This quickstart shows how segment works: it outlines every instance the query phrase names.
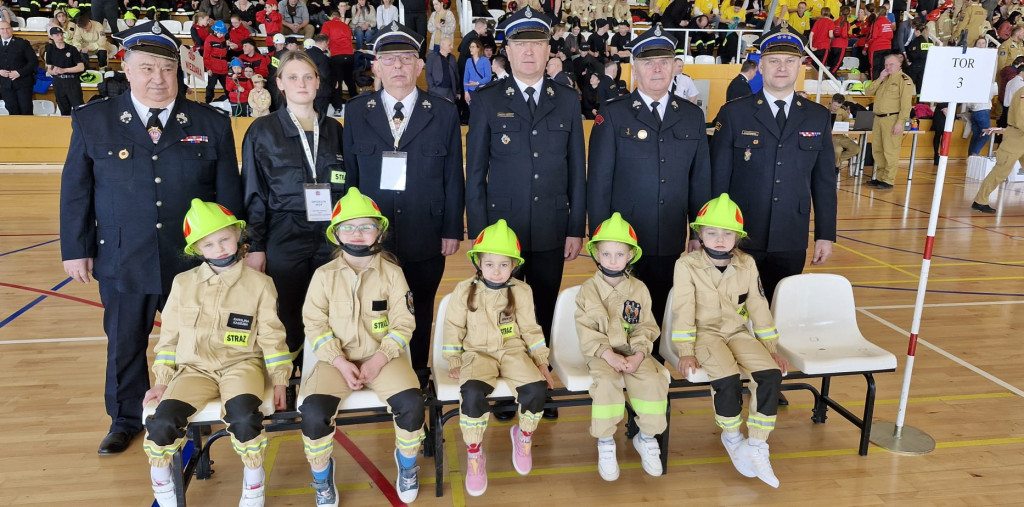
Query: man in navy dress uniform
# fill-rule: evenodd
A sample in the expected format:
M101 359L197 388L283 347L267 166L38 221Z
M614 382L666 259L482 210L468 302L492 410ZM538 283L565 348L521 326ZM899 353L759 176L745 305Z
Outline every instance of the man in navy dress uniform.
M795 95L795 81L802 70L803 39L784 27L766 34L759 43L761 55L759 69L763 77L763 89L756 94L727 102L719 111L712 140L712 196L727 192L742 210L749 239L742 249L756 260L766 298L771 301L776 285L782 278L801 273L806 261L810 213L814 211L814 243L812 264L823 264L830 257L836 236L836 180L829 111L823 106Z
M652 297L652 310L656 320L661 323L666 299L673 282L674 265L680 254L686 251L688 226L704 203L710 199L710 159L703 112L698 106L669 93L676 40L658 26L626 44L633 57L637 87L631 94L603 103L595 120L589 144L589 167L587 189L589 223L592 230L617 211L635 228L644 255L634 266L633 274L647 285Z
M346 112L343 146L348 173L361 192L374 200L391 223L384 246L399 258L414 300L416 327L409 344L413 366L424 382L430 346L434 299L445 268L445 257L454 254L463 238L464 186L461 131L457 108L450 100L417 88L416 81L424 66L419 54L424 38L396 21L383 27L373 42L375 51L374 72L382 81L381 91L361 95L349 101Z
M545 77L551 21L542 13L524 7L505 20L506 47L512 75L479 88L474 96L467 139L467 213L469 237L475 237L483 228L503 218L519 237L525 262L520 274L533 290L538 321L549 340L554 306L560 285L564 263L575 259L581 249L585 228L586 185L585 148L579 95L574 89Z
M106 409L112 420L110 430L100 445L99 454L123 453L134 435L142 431L142 399L150 384L146 353L156 311L163 307L174 276L196 264L182 253L185 243L180 227L193 198L219 203L242 217L242 188L229 118L210 107L178 98L178 39L156 21L136 26L122 35L126 52L124 67L132 92L82 106L72 113L73 134L62 176L60 203L60 239L65 271L76 280L88 284L91 275L97 279L104 310L103 325L108 338L105 393Z

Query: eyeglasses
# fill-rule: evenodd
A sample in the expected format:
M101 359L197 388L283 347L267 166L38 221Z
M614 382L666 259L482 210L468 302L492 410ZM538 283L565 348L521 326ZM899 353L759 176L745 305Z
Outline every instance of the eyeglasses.
M419 59L417 55L411 54L401 54L399 55L386 55L377 57L377 61L378 61L385 66L394 66L399 61L404 65L411 65Z
M380 229L380 226L376 224L366 224L362 225L341 225L336 228L342 235L353 235L357 233L362 234L367 234L374 233Z

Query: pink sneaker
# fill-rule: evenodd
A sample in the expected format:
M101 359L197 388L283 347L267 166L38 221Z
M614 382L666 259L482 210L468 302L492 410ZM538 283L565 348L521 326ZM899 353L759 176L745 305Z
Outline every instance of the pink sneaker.
M525 475L529 474L532 468L532 458L531 449L532 443L531 438L522 436L521 432L518 425L514 425L511 429L510 434L513 445L513 454L512 459L514 467L520 475Z
M477 458L467 458L467 471L465 481L465 485L467 492L470 496L480 496L486 491L487 487L486 458L484 451L480 451Z

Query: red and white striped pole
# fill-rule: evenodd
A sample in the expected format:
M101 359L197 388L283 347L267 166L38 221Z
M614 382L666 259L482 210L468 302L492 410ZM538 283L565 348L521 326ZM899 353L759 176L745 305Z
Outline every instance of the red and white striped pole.
M940 146L940 155L933 195L914 311L909 340L903 385L895 424L891 423L880 423L872 426L871 441L875 444L892 451L907 454L924 454L934 449L936 443L929 435L915 428L904 425L920 327L940 207L952 131L956 114L957 102L950 102L947 107L946 120Z

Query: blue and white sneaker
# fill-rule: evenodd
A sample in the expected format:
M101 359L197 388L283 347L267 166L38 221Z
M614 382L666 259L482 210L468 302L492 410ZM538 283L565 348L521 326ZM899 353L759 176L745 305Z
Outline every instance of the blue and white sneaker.
M399 456L399 451L396 449L394 453L395 462L398 469L398 477L396 483L396 490L401 501L407 504L415 501L418 495L419 487L418 476L419 466L415 466L408 468L402 468Z
M315 490L316 504L319 507L325 506L332 507L337 507L339 503L338 496L338 491L334 479L334 458L330 458L327 470L327 479L323 481L314 481L309 485Z

